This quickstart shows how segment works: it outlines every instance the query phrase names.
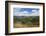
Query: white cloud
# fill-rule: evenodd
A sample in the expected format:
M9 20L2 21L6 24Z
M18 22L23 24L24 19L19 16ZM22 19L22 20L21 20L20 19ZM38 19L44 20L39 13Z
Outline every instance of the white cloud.
M39 16L39 12L38 12L35 10L33 10L32 13L28 14L30 13L26 11L22 12L16 12L15 11L14 16Z
M28 12L26 11L20 13L24 14L28 14Z
M39 12L34 12L36 13L32 13L31 16L39 16Z
M39 12L36 10L32 10L32 12Z

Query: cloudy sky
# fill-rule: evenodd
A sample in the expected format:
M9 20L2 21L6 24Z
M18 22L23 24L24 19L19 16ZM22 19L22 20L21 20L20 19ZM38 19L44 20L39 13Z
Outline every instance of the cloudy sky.
M13 16L39 16L39 9L37 8L13 8Z

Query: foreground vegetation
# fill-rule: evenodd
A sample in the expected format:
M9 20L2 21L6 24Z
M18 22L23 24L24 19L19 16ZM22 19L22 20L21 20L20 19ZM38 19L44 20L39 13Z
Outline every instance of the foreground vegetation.
M39 25L39 16L14 16L14 27L17 28L28 27L38 27Z

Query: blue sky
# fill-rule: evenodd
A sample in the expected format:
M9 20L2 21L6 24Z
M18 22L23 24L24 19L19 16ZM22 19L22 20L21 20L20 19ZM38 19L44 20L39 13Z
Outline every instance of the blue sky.
M31 14L35 15L39 15L39 9L37 8L13 8L13 12L14 16L18 15L22 14L20 15L26 15L24 14L28 15L26 14L30 15L29 14L33 15Z

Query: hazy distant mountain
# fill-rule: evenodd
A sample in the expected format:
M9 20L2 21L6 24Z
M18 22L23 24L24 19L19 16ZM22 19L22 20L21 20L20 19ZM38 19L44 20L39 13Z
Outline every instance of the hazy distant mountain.
M15 16L13 17L20 18L36 18L37 20L38 16Z

